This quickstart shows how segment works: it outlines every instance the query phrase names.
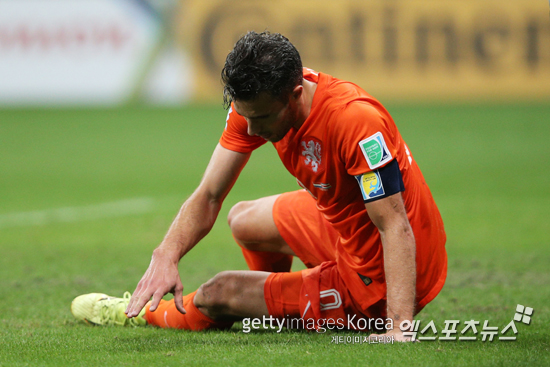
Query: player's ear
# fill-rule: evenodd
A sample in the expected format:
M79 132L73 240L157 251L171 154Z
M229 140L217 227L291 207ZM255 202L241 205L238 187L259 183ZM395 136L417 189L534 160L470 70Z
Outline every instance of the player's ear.
M297 101L301 96L303 92L303 86L300 84L295 86L291 93L291 99L294 99L292 100Z

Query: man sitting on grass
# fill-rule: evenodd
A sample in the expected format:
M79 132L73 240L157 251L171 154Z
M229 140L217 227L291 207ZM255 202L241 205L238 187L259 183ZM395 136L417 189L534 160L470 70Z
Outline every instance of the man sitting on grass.
M384 335L407 341L398 325L409 320L439 293L445 281L447 268L444 227L440 214L420 170L391 117L380 103L356 85L303 67L298 51L286 38L279 34L249 32L239 40L227 57L222 73L225 103L229 109L226 126L199 186L182 207L161 244L154 250L151 262L132 297L113 298L97 293L80 296L73 301L72 310L76 317L95 324L149 324L165 327L198 330L230 327L235 320L270 316L277 320L295 318L314 321L315 326L330 320L369 319L387 318L395 327ZM235 240L241 247L250 271L227 271L219 273L194 292L184 296L177 264L212 228L222 204L254 150L268 141L272 142L285 166L303 189L238 204L231 209L228 220ZM297 272L290 272L293 256L299 257L309 269ZM162 296L173 292L174 300L163 301ZM343 328L358 328L344 322Z

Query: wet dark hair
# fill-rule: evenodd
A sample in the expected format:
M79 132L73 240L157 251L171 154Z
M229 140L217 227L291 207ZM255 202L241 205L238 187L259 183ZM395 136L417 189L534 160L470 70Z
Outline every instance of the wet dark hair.
M267 32L258 33L251 31L238 40L233 49L227 56L221 76L224 87L223 98L225 108L229 107L232 101L237 100L249 101L254 99L262 92L267 91L274 97L281 100L287 97L297 85L302 85L303 74L301 58L297 50L288 39L280 34Z

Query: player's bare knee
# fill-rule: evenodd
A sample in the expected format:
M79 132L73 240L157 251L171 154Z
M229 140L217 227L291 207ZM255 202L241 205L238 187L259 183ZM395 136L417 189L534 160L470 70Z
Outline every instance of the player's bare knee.
M205 283L200 286L197 292L197 296L195 298L195 304L197 307L201 307L209 309L216 308L217 304L221 298L220 294L222 290L221 289L221 285L218 278L218 274Z
M245 242L249 240L249 236L250 216L253 215L253 202L249 201L240 202L233 206L230 211L228 215L228 223L231 229L233 235L239 242L243 241Z
M197 293L198 297L195 298L195 305L199 308L204 308L207 310L210 317L214 318L229 315L231 300L238 288L235 277L234 272L228 271L223 272L219 273L200 287Z

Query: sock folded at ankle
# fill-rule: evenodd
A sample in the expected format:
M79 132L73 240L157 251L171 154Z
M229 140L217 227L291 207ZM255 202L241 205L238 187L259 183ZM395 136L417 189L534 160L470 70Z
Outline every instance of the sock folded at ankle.
M148 305L144 317L149 324L164 328L173 328L197 331L209 329L225 329L230 328L233 322L218 322L205 315L195 306L193 301L196 291L183 297L183 304L187 314L181 314L176 308L174 300L166 301L162 300L157 308L154 312L149 311Z

